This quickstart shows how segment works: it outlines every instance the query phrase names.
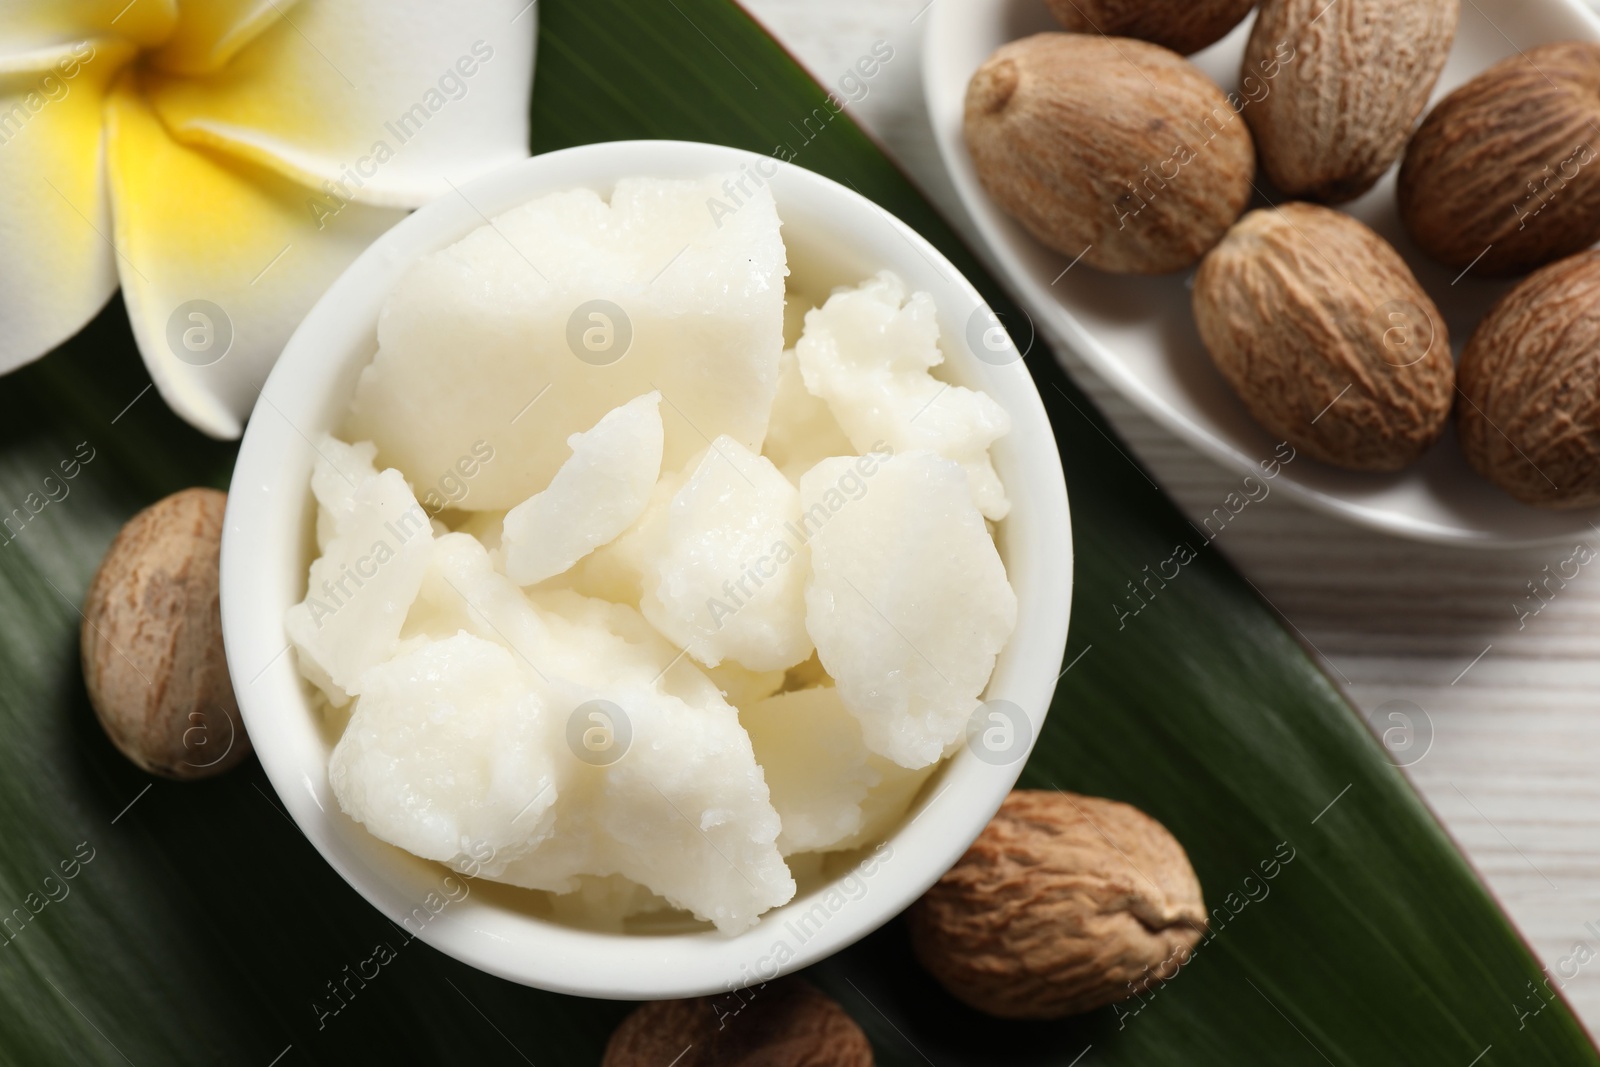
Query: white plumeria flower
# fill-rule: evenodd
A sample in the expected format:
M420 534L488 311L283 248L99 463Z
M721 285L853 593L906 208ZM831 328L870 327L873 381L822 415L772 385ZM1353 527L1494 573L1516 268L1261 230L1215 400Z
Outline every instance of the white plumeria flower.
M121 286L140 352L161 395L184 419L216 438L238 437L264 378L295 326L326 287L369 243L415 207L478 175L528 155L528 103L533 69L535 6L521 0L6 0L0 4L0 374L34 360L78 332Z

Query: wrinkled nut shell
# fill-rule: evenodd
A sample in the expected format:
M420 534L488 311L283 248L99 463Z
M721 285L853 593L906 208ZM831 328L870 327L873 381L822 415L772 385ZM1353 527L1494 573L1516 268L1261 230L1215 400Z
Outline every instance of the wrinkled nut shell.
M1253 98L1242 111L1254 132L1263 170L1276 186L1288 195L1334 203L1351 200L1370 189L1400 156L1447 60L1459 18L1459 0L1338 0L1264 0L1246 49L1240 88Z
M91 583L83 609L80 658L89 697L104 730L123 755L148 772L182 780L219 774L239 762L251 750L228 675L221 632L218 566L226 494L210 489L189 489L167 497L134 516L118 534Z
M1355 471L1395 471L1412 463L1435 443L1446 427L1454 395L1454 371L1445 321L1396 251L1364 224L1336 210L1295 202L1249 213L1205 260L1196 276L1192 300L1200 337L1216 365L1260 426L1315 459Z
M1006 44L989 58L970 81L965 102L965 137L981 182L997 204L1047 246L1105 271L1157 275L1188 268L1218 241L1248 203L1255 162L1249 131L1220 89L1198 69L1171 51L1137 40L1049 32Z
M1566 509L1600 506L1600 252L1589 252L1546 267L1519 285L1496 306L1474 332L1460 359L1459 378L1463 399L1458 405L1458 427L1462 448L1473 468L1517 499L1527 504Z
M623 1021L608 1043L601 1067L801 1067L873 1067L873 1054L864 1033L836 1002L802 979L788 978L721 996L645 1003Z
M1141 39L1186 55L1200 50L1219 40L1240 23L1255 5L1256 0L1046 0L1047 8L1065 30L1078 33L1095 33Z
M1182 847L1160 824L1132 806L1108 800L1049 791L1015 790L961 861L912 907L908 915L913 949L921 962L952 995L978 1010L1007 1019L1049 1019L1090 1011L1139 993L1177 973L1205 929L1206 915L1199 884Z
M1402 219L1413 238L1430 256L1451 267L1489 277L1525 273L1588 247L1600 238L1600 64L1600 44L1565 42L1542 46L1496 64L1446 97L1426 118L1409 145L1400 175L1399 202Z

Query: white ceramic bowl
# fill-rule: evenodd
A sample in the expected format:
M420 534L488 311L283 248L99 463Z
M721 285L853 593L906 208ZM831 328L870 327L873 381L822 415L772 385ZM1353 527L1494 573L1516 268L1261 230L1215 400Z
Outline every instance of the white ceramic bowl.
M931 7L922 69L930 119L947 169L998 270L1033 315L1042 334L1073 350L1104 380L1162 425L1203 453L1243 474L1256 472L1258 461L1272 457L1276 441L1257 425L1212 365L1193 326L1188 287L1193 272L1158 278L1117 277L1079 265L1063 275L1072 258L1047 250L995 206L979 183L962 134L963 101L969 78L995 48L1010 40L1059 27L1039 0L970 0ZM1600 511L1558 512L1521 505L1476 474L1461 455L1452 429L1418 464L1396 475L1346 472L1303 457L1283 468L1277 484L1309 506L1385 532L1433 542L1486 546L1513 546L1590 537ZM1462 4L1458 33L1434 101L1518 49L1561 39L1600 40L1600 20L1578 0L1474 0ZM1347 209L1398 247L1445 317L1457 353L1483 314L1511 283L1481 281L1433 263L1404 235L1395 202L1395 170ZM1253 14L1228 37L1191 58L1226 89L1235 89Z
M656 999L725 991L810 964L857 940L899 913L955 862L991 817L1014 782L1048 709L1065 647L1072 574L1071 534L1063 474L1051 427L1028 372L1010 349L980 361L961 343L970 321L987 313L975 289L924 239L857 193L808 171L785 165L771 178L795 280L823 293L887 267L935 298L948 341L948 378L986 391L1009 411L1015 427L992 451L1014 507L1000 529L999 544L1019 600L1019 626L999 658L987 695L1024 708L1031 732L1013 760L994 766L964 746L931 780L870 871L840 872L736 937L701 928L662 934L602 934L539 917L534 894L474 881L466 898L446 903L430 921L410 924L426 942L457 959L504 978L554 991L607 998ZM625 176L697 177L768 159L731 149L685 142L642 141L601 144L546 154L483 178L411 215L367 250L326 293L297 330L268 380L243 440L230 492L222 550L222 615L229 665L247 727L261 763L292 818L332 866L375 907L399 923L441 890L448 871L380 842L343 814L326 781L331 743L286 646L284 611L303 596L313 546L314 504L308 489L313 457L309 439L340 424L360 370L375 352L375 324L386 295L411 262L462 237L492 217L540 194L584 185L604 191Z

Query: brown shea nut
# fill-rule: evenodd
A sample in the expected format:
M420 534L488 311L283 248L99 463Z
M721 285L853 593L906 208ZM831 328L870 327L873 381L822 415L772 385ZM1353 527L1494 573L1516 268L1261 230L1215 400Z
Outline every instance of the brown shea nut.
M791 977L725 995L642 1004L622 1022L609 1041L601 1067L799 1067L873 1067L873 1052L863 1032L836 1002L802 979Z
M1264 95L1249 102L1243 112L1254 132L1263 171L1287 196L1336 203L1352 200L1370 189L1401 154L1443 68L1452 45L1459 16L1459 0L1264 0L1245 51L1241 87L1248 91L1254 76ZM1277 72L1270 80L1261 76L1268 69Z
M1529 277L1503 298L1475 330L1460 359L1459 376L1462 399L1456 407L1460 444L1472 466L1496 485L1523 503L1561 509L1600 507L1600 252L1590 251L1553 264Z
M1408 147L1399 178L1399 209L1406 229L1427 254L1452 268L1490 277L1523 274L1586 248L1600 238L1600 45L1587 42L1561 42L1537 47L1502 61L1448 95L1427 116Z
M1418 459L1444 433L1454 396L1454 371L1445 321L1396 251L1366 225L1341 212L1303 202L1249 213L1206 258L1196 276L1192 299L1199 334L1213 361L1257 422L1276 438L1323 462L1358 471L1396 471Z
M1007 1019L1051 1019L1090 1011L1145 991L1177 973L1206 928L1206 913L1198 880L1181 845L1159 823L1134 807L1119 802L1052 791L1015 790L960 862L911 907L908 916L913 950L920 961L953 996L980 1011Z
M146 771L178 780L217 775L238 763L251 749L238 709L225 660L220 621L219 552L226 495L215 490L195 488L176 493L139 512L118 533L90 585L83 608L81 662L88 695L104 730L122 754Z
M1229 100L1207 76L1174 52L1137 40L1048 32L1003 45L984 63L970 81L965 101L965 135L980 181L998 205L1049 247L1104 271L1158 275L1190 267L1221 238L1249 201L1255 154L1248 130Z
M1240 23L1255 5L1256 0L1046 0L1046 6L1065 30L1077 33L1094 33L1145 40L1185 55L1198 51L1219 40Z

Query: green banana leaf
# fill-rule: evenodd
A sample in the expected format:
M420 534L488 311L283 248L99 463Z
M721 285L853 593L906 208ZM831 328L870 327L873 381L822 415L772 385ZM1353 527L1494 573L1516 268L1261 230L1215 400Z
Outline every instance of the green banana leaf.
M962 1008L914 966L899 921L809 972L867 1029L881 1065L1275 1064L1596 1064L1600 1057L1496 905L1350 707L1258 597L1128 457L1106 424L1039 345L1028 360L1054 421L1071 488L1078 566L1069 667L1022 784L1118 797L1153 813L1186 845L1214 910L1212 933L1172 983L1128 1005L1053 1024L998 1023ZM598 1063L608 1035L630 1005L549 995L479 974L409 938L349 890L288 821L254 760L219 780L185 785L150 779L120 758L97 727L79 678L77 605L114 532L138 508L187 485L227 486L234 448L204 440L169 414L148 386L119 300L79 336L39 363L0 382L0 513L21 504L61 460L92 454L67 494L0 539L0 1064ZM542 0L540 57L532 113L536 152L602 139L671 136L795 153L795 162L855 186L937 243L1011 322L1025 322L930 205L845 115L799 128L824 102L824 91L728 0ZM1125 586L1188 542L1200 553L1135 616L1121 615ZM395 952L374 980L349 979L380 943Z

